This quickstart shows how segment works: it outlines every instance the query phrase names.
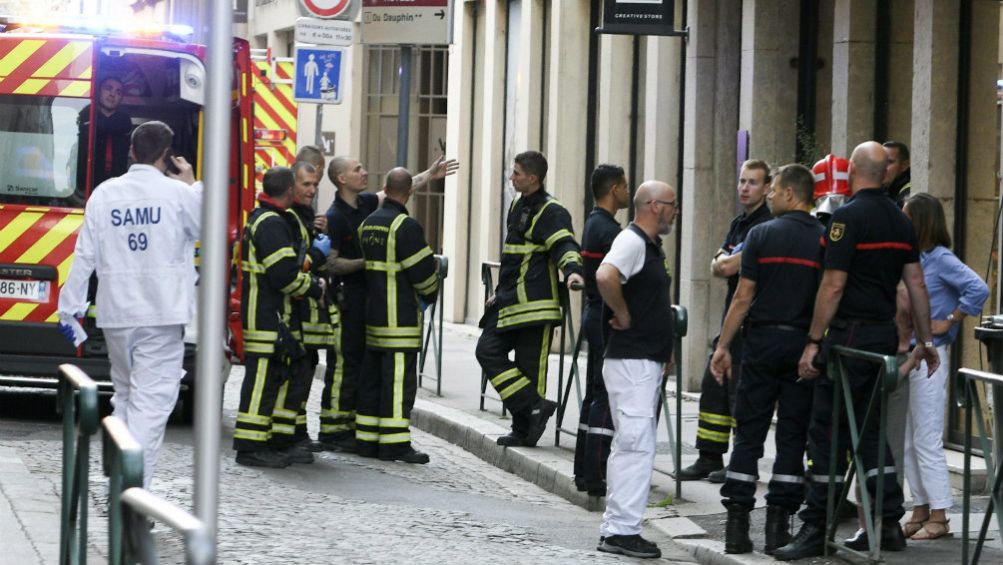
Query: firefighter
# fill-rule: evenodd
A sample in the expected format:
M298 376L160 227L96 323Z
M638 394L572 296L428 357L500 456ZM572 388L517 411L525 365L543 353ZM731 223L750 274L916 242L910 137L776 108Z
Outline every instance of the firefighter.
M91 105L85 106L78 116L79 129L77 151L77 182L76 191L80 197L84 194L87 169L86 165L89 145L88 135L93 127L95 137L91 162L92 186L96 187L105 180L123 174L128 167L130 136L132 129L132 119L120 106L123 99L125 88L121 79L108 75L100 80L96 99L97 107L94 111L94 122L91 122Z
M326 160L323 153L318 147L311 145L307 145L300 148L296 155L296 162L306 162L312 165L316 172L316 183L318 188L322 179L325 168ZM315 213L313 220L313 225L317 232L321 234L327 234L327 218L325 214L321 213ZM311 202L312 207L316 207L316 202Z
M412 176L405 168L395 168L387 173L384 191L386 196L380 209L369 216L360 226L359 236L365 261L367 293L365 308L366 351L359 386L356 421L356 442L359 455L418 464L429 463L428 455L414 449L410 442L409 420L417 389L416 364L422 341L422 310L437 299L438 285L437 262L425 240L421 224L409 217L406 207L412 188Z
M582 403L575 453L575 482L579 491L584 491L593 496L605 496L606 464L614 431L609 407L608 396L602 376L603 357L609 317L603 315L603 304L596 282L596 271L621 229L613 214L629 205L630 193L622 167L604 164L596 168L591 177L591 186L596 205L590 214L584 227L581 253L584 267L585 297L582 319L582 329L588 344L585 397Z
M294 204L293 189L295 179L291 169L276 166L265 173L258 206L248 219L241 248L243 275L241 313L245 347L245 371L234 435L234 448L237 452L236 462L243 465L281 468L291 464L290 449L278 450L272 440L273 413L280 387L288 378L291 365L307 355L302 346L291 334L290 323L294 320L292 299L306 297L321 300L324 290L323 280L302 271L295 245L296 238L285 212Z
M776 456L766 498L767 504L765 553L770 554L790 541L790 517L802 503L805 482L803 461L812 401L812 385L798 380L797 365L810 321L821 270L823 226L809 214L813 200L814 177L812 172L802 165L793 164L779 168L766 199L775 219L754 227L745 239L740 280L724 322L711 365L712 374L721 383L732 372L733 363L742 362L741 379L737 385L735 411L736 426L734 446L721 492L727 513L725 553L746 553L753 550L749 536L749 514L754 506L759 461L774 412L777 406ZM732 359L729 349L733 339L740 331L744 332L742 360Z
M727 451L734 422L732 411L735 400L735 388L741 374L738 370L723 384L719 384L711 372L709 361L701 385L696 446L699 451L699 458L691 465L679 471L680 480L694 480L706 478L717 484L725 481L723 454ZM764 198L771 182L769 165L762 160L746 160L742 166L737 190L744 212L733 219L724 243L714 256L711 263L711 272L715 277L727 279L727 286L723 316L727 311L738 283L742 245L747 234L752 227L770 219L770 214ZM732 341L732 357L740 358L740 338Z
M314 458L309 449L315 449L307 433L306 404L318 362L320 349L333 347L335 334L331 313L321 300L307 297L294 301L290 325L293 336L302 342L307 355L290 367L290 378L280 389L273 417L273 441L278 445L299 447L290 450L293 463L312 463ZM314 222L315 216L312 204L316 194L318 171L309 163L300 161L291 168L294 176L293 205L285 212L291 225L297 254L297 262L303 271L323 278L326 273L326 258L330 248L329 240L326 235L317 233ZM336 323L337 309L334 313Z
M336 188L335 198L326 214L331 247L328 258L328 272L332 279L327 299L333 304L337 304L340 314L340 335L336 337L337 347L328 349L319 438L321 448L328 450L351 452L355 450L355 418L357 385L365 348L365 290L364 261L357 237L357 231L363 220L378 209L384 197L383 193L365 192L368 185L368 173L360 161L352 157L337 156L328 165L328 176ZM440 157L425 171L413 177L414 191L422 189L430 182L455 173L459 166L456 160Z
M195 307L194 244L200 231L202 184L195 182L191 167L183 159L168 156L173 131L163 122L153 121L140 125L133 133L130 152L136 162L124 176L105 181L87 203L83 224L76 242L72 264L59 297L58 310L61 332L86 313L88 286L92 273L97 273L97 326L103 330L111 366L114 415L123 420L144 451L144 488L149 488L168 419L175 404L183 375L184 326L192 321ZM165 176L169 159L181 172Z
M562 313L557 292L557 269L563 271L569 288L579 288L583 284L580 248L575 240L570 216L565 208L545 190L543 184L547 171L547 161L540 152L526 151L515 156L510 179L514 188L521 196L512 203L507 218L507 236L503 247L499 279L494 295L487 303L480 324L483 331L476 348L477 359L505 406L512 414L512 431L497 439L501 446L535 446L558 404L545 398L548 355L554 326L562 322ZM515 350L515 362L509 360L509 353Z

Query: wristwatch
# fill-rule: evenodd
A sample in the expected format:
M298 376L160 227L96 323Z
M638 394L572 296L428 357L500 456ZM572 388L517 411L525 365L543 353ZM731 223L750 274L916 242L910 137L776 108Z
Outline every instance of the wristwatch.
M823 341L821 337L817 339L813 338L809 335L806 339L807 343L810 344L817 345L821 345L822 341Z
M923 343L923 344L925 348L935 348L935 345L933 341L927 341Z

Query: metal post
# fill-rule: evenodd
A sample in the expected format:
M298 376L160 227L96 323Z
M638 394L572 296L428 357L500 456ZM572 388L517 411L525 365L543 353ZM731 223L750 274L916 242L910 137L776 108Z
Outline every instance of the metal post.
M232 3L227 0L215 0L210 3L209 26L209 39L207 47L207 91L205 113L205 138L203 217L201 240L202 259L200 267L197 373L196 385L194 510L199 519L206 525L211 542L215 547L217 530L220 430L222 390L221 369L224 365L222 343L224 338L227 279L227 250L226 215L228 210L230 137L230 98L233 72Z
M410 91L412 47L408 45L401 45L400 50L400 66L399 71L400 75L399 104L397 139L397 166L406 167L408 160L408 152Z
M323 151L322 126L324 104L319 103L316 104L315 117L315 129L314 146Z

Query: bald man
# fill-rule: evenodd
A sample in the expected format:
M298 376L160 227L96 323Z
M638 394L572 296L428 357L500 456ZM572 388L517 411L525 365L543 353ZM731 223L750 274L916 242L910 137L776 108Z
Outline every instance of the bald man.
M437 262L425 239L421 225L407 214L406 204L412 192L412 176L405 168L395 168L387 173L384 189L385 198L380 209L369 216L359 228L359 238L365 263L366 300L365 305L365 352L359 386L356 420L356 444L359 455L418 464L429 463L428 455L414 449L410 442L409 420L417 389L416 363L422 342L422 310L437 299L438 283Z
M641 537L641 521L647 504L654 459L657 404L664 377L672 357L673 335L670 289L671 283L660 236L669 234L677 214L676 193L670 186L660 181L647 181L637 189L634 200L635 220L617 236L597 272L596 278L600 294L612 314L603 370L615 430L607 466L606 508L600 531L599 551L644 558L658 558L662 553L655 544Z
M826 362L818 353L839 345L885 355L896 355L898 339L895 323L897 282L903 280L908 290L916 327L917 346L932 375L940 362L931 337L929 301L919 261L919 251L913 226L881 187L889 159L883 146L873 140L856 146L849 163L850 200L833 214L825 241L824 269L805 346L797 370L802 380L817 379ZM823 378L816 383L808 441L809 466L812 476L806 499L808 505L799 514L804 524L789 544L776 550L774 557L782 561L822 555L825 547L825 528L829 466L834 462L836 477L843 477L848 463L842 456L830 463L833 394L838 394L830 380ZM904 513L902 488L897 479L892 454L873 421L861 439L860 454L866 467L866 487L873 498L878 480L883 481L881 548L900 552L907 545L898 521ZM879 371L871 362L845 359L842 367L851 387L854 410L860 427ZM849 435L846 420L841 418L837 453L847 453ZM884 468L876 468L880 449L885 449Z

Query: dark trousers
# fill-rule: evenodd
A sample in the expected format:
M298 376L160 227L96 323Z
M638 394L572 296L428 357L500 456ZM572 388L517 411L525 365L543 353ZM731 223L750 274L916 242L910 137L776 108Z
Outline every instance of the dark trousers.
M710 356L708 361L701 385L701 396L699 402L699 410L697 436L695 446L701 452L722 455L728 451L731 432L735 424L732 414L735 402L737 385L741 377L741 363L734 363L732 378L726 380L724 384L718 384L710 370ZM740 360L742 351L741 339L737 335L732 342L730 350L733 360ZM712 350L716 348L717 338L712 342Z
M762 457L775 406L778 416L775 438L776 456L766 498L767 504L781 506L794 513L798 510L804 497L804 453L811 414L814 383L809 381L798 383L797 366L805 344L805 332L762 327L752 329L744 339L741 380L737 386L734 415L736 422L734 447L729 460L726 481L720 490L725 503L735 503L750 510L754 507L759 461Z
M258 451L270 449L272 435L272 418L279 390L288 377L288 365L276 355L264 356L247 353L245 357L245 375L241 386L240 401L235 425L233 447L237 451Z
M366 456L385 455L390 456L408 452L411 448L409 425L416 394L417 384L416 370L417 352L404 352L377 350L367 350L363 364L362 377L359 381L355 436L360 454Z
M355 427L356 405L358 386L365 350L365 294L357 292L348 292L344 301L340 308L341 326L335 328L336 346L328 349L321 410L319 440L324 441L350 435Z
M818 378L815 390L811 423L809 428L808 449L812 477L807 494L807 506L799 513L803 521L822 525L825 520L832 435L832 400L837 391L830 379L823 376ZM865 481L868 491L873 497L878 479L883 480L883 518L898 520L904 514L902 489L898 482L892 454L887 444L879 437L878 420L880 409L879 405L869 428L861 439L861 456L868 475ZM894 325L851 325L844 329L830 328L822 348L827 351L834 345L841 345L885 355L894 355L897 348L897 333ZM858 427L862 425L879 370L878 366L865 361L844 359L843 365L850 387ZM842 482L848 463L845 455L851 447L844 402L841 406L838 449L835 464L838 488L842 488ZM876 469L879 449L885 450L884 469Z
M512 430L515 435L526 436L529 430L529 415L531 408L546 394L548 359L553 327L546 325L513 328L502 331L497 330L497 307L492 306L485 314L481 324L483 330L476 347L476 356L483 370L505 406L512 414ZM509 353L515 350L515 361L510 360Z
M306 405L316 366L316 352L308 351L306 356L288 364L288 377L279 388L272 419L272 443L277 447L284 447L308 438L306 424Z
M587 305L583 312L582 329L588 344L588 355L586 369L586 390L581 408L575 453L574 468L575 478L586 486L597 486L606 480L606 466L614 431L608 396L602 374L604 351L604 325L602 317L602 303Z

